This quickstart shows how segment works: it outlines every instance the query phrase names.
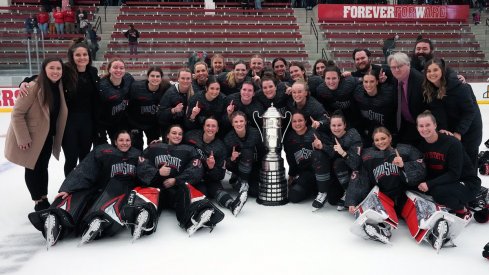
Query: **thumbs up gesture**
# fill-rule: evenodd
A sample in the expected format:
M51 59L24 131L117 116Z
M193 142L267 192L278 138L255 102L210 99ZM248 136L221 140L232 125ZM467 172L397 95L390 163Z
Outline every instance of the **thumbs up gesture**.
M166 162L165 162L163 166L159 169L159 173L160 175L165 177L170 175L171 171L171 169Z
M209 156L206 160L207 165L209 169L213 169L215 165L216 162L214 156L213 152L212 150Z
M235 161L240 155L240 152L236 151L235 146L233 146L233 148L231 156L231 161Z
M323 147L323 145L321 141L317 136L318 135L314 134L314 141L312 142L312 146L314 149L321 150Z
M399 153L397 149L395 149L396 156L393 161L393 164L401 168L403 168L404 165L403 160Z
M321 123L319 121L315 120L314 119L311 115L310 117L311 123L311 127L313 127L315 129L319 128L321 125Z
M228 106L226 110L227 110L228 116L229 116L234 112L235 108L234 103L233 105L233 100L231 100L229 105Z
M335 136L335 145L333 147L334 151L338 153L339 155L343 157L347 154L343 148L342 147L337 138Z

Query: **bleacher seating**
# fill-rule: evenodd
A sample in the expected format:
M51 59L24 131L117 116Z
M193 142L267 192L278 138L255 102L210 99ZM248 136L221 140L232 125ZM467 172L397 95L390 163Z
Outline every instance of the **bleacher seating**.
M446 60L449 66L465 76L468 81L486 81L489 71L489 65L484 54L480 49L479 43L475 40L475 36L466 22L449 22L445 24L438 23L412 22L388 22L388 31L386 31L386 22L361 23L357 22L322 22L320 26L328 47L332 54L331 59L335 60L339 66L347 70L354 69L354 64L352 54L352 49L359 48L368 48L372 53L372 61L379 64L385 60L382 50L384 40L399 35L395 50L409 53L413 51L415 39L420 35L433 41L435 48L436 55Z
M132 74L141 75L149 65L159 65L171 71L165 73L171 77L179 67L185 66L188 59L193 52L206 51L209 56L218 53L223 53L228 65L238 60L248 61L251 55L261 53L266 63L270 63L274 58L282 56L290 60L308 61L308 58L296 20L288 4L270 3L275 5L264 6L263 10L242 9L240 5L223 5L218 2L215 10L205 10L202 2L194 2L180 3L173 5L168 2L144 2L145 6L134 6L133 2L129 1L121 9L104 58L108 61L112 57L123 57L126 61L126 67ZM128 23L134 24L141 34L138 52L137 60L129 60L132 56L128 54L127 40L122 33L128 29Z

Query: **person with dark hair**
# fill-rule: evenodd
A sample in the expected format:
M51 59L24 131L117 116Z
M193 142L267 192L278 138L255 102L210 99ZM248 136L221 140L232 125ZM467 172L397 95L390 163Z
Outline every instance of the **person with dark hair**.
M323 78L319 76L313 75L308 77L303 63L294 61L292 62L291 62L289 66L290 78L291 78L288 84L291 86L297 81L300 80L305 81L307 84L309 92L311 96L316 97L316 92L317 88L320 84L324 82Z
M186 112L189 100L194 94L192 86L192 74L188 68L182 68L178 70L177 80L178 82L169 88L166 91L161 99L158 110L158 121L161 128L161 132L165 133L170 125L175 124L184 125L186 116Z
M140 32L136 29L135 30L134 24L129 24L129 30L125 31L124 34L124 35L128 40L129 49L130 55L134 55L136 58L138 53L137 47L138 49L138 40L140 36Z
M255 112L257 112L259 116L263 114L265 110L255 97L255 87L252 82L245 81L241 86L241 89L239 93L235 93L227 96L225 100L225 105L226 109L223 114L222 121L222 128L226 131L231 128L232 121L231 117L234 112L239 111L243 112L246 116L250 126L254 127L258 127L253 121L253 117Z
M283 142L287 160L289 165L288 178L288 182L289 188L288 193L288 197L291 202L297 203L302 201L312 194L317 194L312 204L313 211L316 211L323 207L332 190L331 186L330 159L323 150L326 145L322 142L323 137L313 128L307 125L307 120L302 113L297 112L292 115L291 120L292 130L287 133Z
M335 65L333 61L328 61L325 69L324 70L324 82L318 85L316 97L319 102L323 105L327 112L331 114L337 110L341 110L345 116L349 126L355 128L360 122L360 114L353 97L354 92L358 84L356 77L343 77L339 68Z
M48 193L48 165L52 153L58 160L68 113L63 87L60 81L64 72L62 60L58 58L46 58L41 65L41 71L34 84L29 87L27 96L18 98L12 111L11 120L5 142L5 148L4 153L7 160L18 165L25 167L25 179L27 187L35 204L34 210L38 211L48 208L50 204L47 197Z
M31 39L31 36L35 29L38 29L38 22L34 14L30 14L28 18L25 20L24 25L25 30L27 34L28 39Z
M254 95L258 102L260 102L262 106L264 111L273 105L282 115L285 115L287 101L290 96L286 94L287 86L282 82L277 81L272 75L266 75L261 78L261 89Z
M71 6L69 5L67 5L64 10L63 13L64 18L64 22L65 28L64 26L65 33L72 34L76 33L75 32L75 29L76 15Z
M353 97L360 112L361 118L361 123L357 124L358 130L363 139L365 144L371 144L372 140L371 139L373 131L376 127L383 126L390 130L391 132L395 132L395 117L396 107L395 105L396 95L394 91L393 86L386 82L387 83L379 84L379 77L374 70L366 73L363 79L363 85L357 87L354 93Z
M53 12L53 16L55 24L56 33L57 35L58 33L58 38L61 36L59 36L60 34L64 34L64 15L61 9L61 7L57 6L55 10Z
M481 181L476 174L473 173L474 169L473 164L464 150L462 144L455 137L438 133L436 119L429 111L425 111L417 117L417 128L423 140L418 147L423 154L427 169L427 175L426 180L420 183L417 187L421 192L431 195L436 203L446 206L459 217L467 221L471 220L472 216L471 212L465 206L474 199L481 186Z
M160 199L164 208L169 208L175 210L177 219L181 228L185 229L189 236L193 235L197 230L206 227L212 229L224 218L224 214L205 197L199 190L193 187L201 181L204 171L199 154L194 147L186 144L182 144L183 134L183 129L178 125L170 125L165 136L166 142L157 143L153 143L143 151L143 156L155 167L156 172L152 182L153 187L161 188Z
M99 96L100 104L97 134L96 139L94 143L97 145L107 142L107 133L109 138L112 142L114 139L114 134L118 131L124 129L129 129L127 117L127 110L130 88L134 80L133 76L125 71L125 64L123 60L119 58L115 58L110 61L107 67L108 73L100 80L100 91Z
M383 46L382 50L385 58L385 63L387 63L387 59L389 55L391 55L396 47L396 43L399 39L399 35L397 34L396 34L392 37L386 38L383 42Z
M258 129L248 126L247 116L242 111L235 111L230 117L232 128L225 136L224 141L227 149L226 164L226 169L237 175L237 183L232 186L240 192L248 192L249 196L257 197L258 191L259 172L261 165L261 161L265 153L265 149Z
M49 13L44 9L46 8L41 7L36 17L39 28L44 35L45 37L48 33L49 15Z
M359 81L362 81L364 75L369 71L374 71L379 75L379 79L382 83L392 78L392 74L389 69L377 64L372 64L371 56L371 52L365 48L360 49L356 48L353 52L352 56L355 64L356 71L352 72L344 72L342 75L345 77L350 76L350 75L359 79Z
M238 216L247 200L247 191L240 192L235 199L224 189L221 182L224 178L225 174L225 161L227 154L227 150L223 141L217 137L219 130L219 124L216 118L210 116L204 120L203 129L197 129L187 132L184 137L184 142L195 147L200 155L200 159L204 168L204 174L202 179L195 187L211 198L215 199L220 206L229 209L234 216Z
M445 63L442 59L434 58L426 62L424 73L425 77L423 84L423 94L425 102L437 120L438 130L442 132L453 136L462 142L463 146L469 157L474 168L474 174L476 174L477 158L479 151L479 146L482 141L482 120L480 111L474 94L470 85L461 83L458 79L448 77Z
M288 63L284 58L280 57L276 58L272 61L272 68L274 73L274 77L279 81L288 83L291 80L290 75L288 69Z
M220 125L225 112L226 106L225 98L220 92L220 85L216 78L210 77L207 81L205 85L205 91L201 93L196 94L189 100L185 123L185 128L190 129L200 129L204 126L204 122L206 118L212 116L219 120Z
M416 41L411 57L411 67L419 71L423 71L425 66L426 62L434 57L433 51L435 50L434 46L431 40L429 39L423 38Z
M155 188L141 187L141 185L149 186L156 170L140 157L141 152L131 146L131 137L128 131L122 130L115 133L115 141L113 145L103 144L95 147L68 177L64 180L52 205L47 209L29 214L29 220L45 237L48 248L73 232L77 234L82 233L80 246L103 236L111 236L123 230L126 225L132 229L133 240L137 239L142 235L148 235L156 231L157 218L158 196L159 190Z
M319 76L324 79L324 70L326 67L328 63L328 61L324 59L317 59L313 66L313 70L312 74L318 76Z
M241 85L246 81L251 81L251 77L247 77L247 67L245 61L239 61L234 64L233 70L230 72L223 72L218 75L217 78L221 88L221 93L226 96L235 93L239 92L241 89Z
M332 181L328 198L329 203L333 205L337 205L337 210L342 211L345 207L345 201L350 185L350 181L354 174L358 173L361 165L361 160L360 156L362 151L363 146L361 137L357 130L348 126L345 116L339 109L331 115L330 126L330 131L326 136L329 141L323 147L323 151L325 151L331 163L331 173Z
M199 62L196 62L193 68L193 77L192 82L193 92L196 94L202 93L206 91L206 85L209 78L208 67L206 63L202 61L197 61Z
M128 123L131 131L133 142L133 146L139 150L143 150L143 131L146 136L148 146L152 140L159 140L161 136L160 128L157 115L158 111L158 106L166 90L171 86L169 82L162 79L164 75L160 67L156 67L152 66L147 71L147 80L135 81L131 86L128 97L129 98L128 113Z

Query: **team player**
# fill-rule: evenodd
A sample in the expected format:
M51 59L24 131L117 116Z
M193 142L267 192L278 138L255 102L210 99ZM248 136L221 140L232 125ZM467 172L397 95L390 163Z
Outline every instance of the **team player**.
M248 125L246 115L240 111L235 111L230 118L233 129L227 133L224 139L227 151L226 162L226 169L237 175L237 182L233 187L239 190L239 193L246 192L251 196L256 197L258 193L258 182L261 160L265 153L265 149L261 139L259 131L255 128Z
M129 193L138 185L149 185L152 175L152 168L139 157L141 152L131 146L131 138L129 132L124 129L115 134L115 140L114 145L104 144L98 146L92 151L87 156L64 181L55 200L49 209L29 214L30 221L37 229L41 231L46 239L48 247L53 246L60 239L72 232L83 232L80 244L84 244L103 236L111 236L122 230L126 224L131 225L135 239L139 238L142 233L151 234L156 228L156 210L158 203L158 196L151 195L159 192L154 188L138 188L136 192L143 195L149 203L141 203L137 206L140 210L133 216L125 215L124 210L128 201ZM134 204L126 208L132 208Z
M187 113L187 118L185 121L185 125L187 129L201 129L204 124L204 120L208 117L213 116L213 117L221 119L225 111L225 97L220 92L220 85L218 81L213 77L209 77L205 85L205 92L197 93L190 98Z
M396 104L396 94L393 88L393 86L388 83L379 84L379 76L373 70L365 74L363 78L363 85L357 87L353 96L356 103L360 111L362 121L357 124L358 130L366 144L371 144L371 139L373 131L376 127L383 126L390 130L390 132L395 132Z
M356 127L360 120L360 114L356 105L356 103L353 99L353 94L357 86L358 82L354 77L343 77L339 68L332 61L328 61L324 71L324 82L318 85L316 97L318 101L322 103L327 112L331 114L337 110L341 110L346 117L350 127Z
M220 73L217 77L221 87L221 93L227 96L234 93L238 93L241 89L242 84L246 81L251 81L251 77L247 77L247 67L245 61L239 61L234 64L233 70L230 72L224 72Z
M256 93L255 97L261 104L264 111L273 105L283 116L285 114L287 101L290 96L286 94L287 86L282 82L278 82L273 76L265 74L261 79L261 89Z
M193 72L194 72L193 76L192 85L193 90L195 94L202 93L206 91L206 84L209 78L208 67L206 63L202 61L198 61L200 62L195 63Z
M292 115L291 119L292 131L288 132L284 140L284 148L289 166L288 177L289 192L288 197L291 202L297 203L302 201L312 194L317 193L316 197L312 204L313 212L323 207L330 191L330 159L323 150L325 146L318 136L320 136L315 129L307 125L307 118L302 114L297 112Z
M204 120L203 130L192 130L186 133L184 137L184 142L196 148L204 168L204 173L201 182L197 183L196 187L205 194L211 198L215 199L219 205L228 209L236 216L239 214L247 199L247 192L244 191L238 194L237 198L233 199L229 193L224 190L221 182L225 175L225 160L227 155L226 151L226 147L222 140L217 137L219 129L218 120L213 117L210 117Z
M239 93L235 93L227 96L225 102L226 100L226 111L223 115L222 121L223 127L226 131L231 128L231 116L234 112L239 111L243 112L246 116L248 121L250 122L250 126L257 127L257 126L253 121L253 116L257 114L260 115L264 113L263 107L260 103L255 97L255 87L251 82L245 81L242 85Z
M331 160L332 168L332 182L332 188L330 188L333 192L328 192L328 200L330 204L337 205L337 210L340 211L344 210L346 194L347 194L351 177L357 174L361 164L361 159L360 155L363 146L361 137L355 128L349 128L345 117L341 111L335 111L331 117L330 126L330 132L328 138L329 142L325 145L323 149Z
M124 129L129 129L127 112L127 108L129 100L129 90L134 80L133 76L125 71L125 64L123 60L119 58L115 58L110 61L108 65L108 72L100 81L100 88L99 97L100 103L98 118L97 136L94 142L97 145L107 142L107 133L112 142L115 138L114 136L117 131Z
M168 89L164 94L160 102L158 112L158 121L163 134L167 131L169 126L175 124L184 125L185 123L186 112L189 100L194 94L191 83L192 79L192 75L190 70L186 68L180 68L177 76L178 82Z
M384 243L389 243L392 228L397 228L398 224L398 219L407 200L406 192L409 186L414 186L425 178L425 168L422 159L422 154L415 148L409 145L402 144L398 144L395 149L392 145L392 136L389 130L384 127L379 127L374 129L372 138L374 146L363 150L362 155L362 173L351 183L352 187L351 191L348 195L347 204L351 213L355 213L358 217L353 232L365 237ZM357 207L354 206L362 200L367 193L365 200ZM373 190L368 193L371 188Z
M161 138L161 134L157 116L159 102L160 102L163 95L170 86L169 82L163 81L163 71L158 67L150 67L147 72L147 80L135 81L131 86L129 94L128 118L132 136L132 143L135 148L142 150L143 148L143 132L146 136L148 145L152 140L158 140Z
M200 160L200 156L195 148L189 145L182 144L183 134L183 129L177 125L169 126L166 136L167 142L163 143L157 142L152 144L143 151L144 158L148 160L157 172L152 180L152 186L162 189L160 196L162 202L164 202L164 206L175 210L177 219L181 228L185 229L190 236L200 229L206 227L211 229L224 218L224 214L216 207L198 190L193 186L200 182L204 171Z

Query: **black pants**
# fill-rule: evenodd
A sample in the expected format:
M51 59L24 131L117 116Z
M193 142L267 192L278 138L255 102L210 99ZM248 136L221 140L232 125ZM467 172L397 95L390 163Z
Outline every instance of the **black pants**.
M132 146L140 150L143 150L144 143L143 138L143 131L146 136L147 140L147 145L148 145L154 140L158 140L162 137L161 136L160 128L158 127L159 126L144 130L132 128L131 132L132 140Z
M475 193L472 187L465 184L465 185L460 182L452 182L445 184L439 185L432 187L429 191L429 193L433 198L436 203L444 205L453 210L462 210L468 202L475 199Z
M62 146L65 158L64 172L66 176L75 168L78 162L81 162L90 151L92 145L93 129L93 124L91 115L82 113L69 114L63 138Z
M42 196L46 196L48 193L48 166L52 151L53 141L53 136L47 136L46 140L33 170L25 168L25 179L27 187L31 195L32 200L41 200Z
M317 192L316 180L315 176L314 171L310 170L304 170L299 173L298 178L295 179L289 187L288 196L290 202L295 203L301 202L313 194Z

